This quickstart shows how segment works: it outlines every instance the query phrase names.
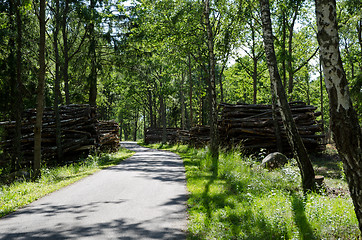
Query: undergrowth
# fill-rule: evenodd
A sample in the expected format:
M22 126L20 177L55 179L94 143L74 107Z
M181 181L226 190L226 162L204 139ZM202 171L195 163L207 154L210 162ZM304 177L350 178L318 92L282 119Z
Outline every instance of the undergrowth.
M36 181L30 181L26 179L20 179L10 184L0 186L0 217L2 217L50 193L77 181L96 172L97 171L112 166L133 155L133 152L123 148L119 152L111 154L90 155L85 159L79 162L71 164L65 166L49 168L45 166L42 167L41 172L41 178Z
M304 195L301 190L301 183L299 171L294 160L280 170L268 171L261 167L258 157L245 156L240 150L224 151L220 153L218 178L212 177L211 161L207 148L196 149L181 145L147 145L155 148L174 151L183 158L186 171L187 187L189 192L188 207L189 220L188 229L188 239L359 239L358 223L351 199L348 194L340 196L330 195L326 193L312 193Z

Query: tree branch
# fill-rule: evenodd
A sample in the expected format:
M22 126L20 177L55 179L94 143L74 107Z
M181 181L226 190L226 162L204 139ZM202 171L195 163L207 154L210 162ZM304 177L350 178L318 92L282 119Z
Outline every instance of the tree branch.
M293 71L293 75L294 74L304 67L316 54L319 50L319 47L317 47L317 48L313 54L303 63L296 69Z

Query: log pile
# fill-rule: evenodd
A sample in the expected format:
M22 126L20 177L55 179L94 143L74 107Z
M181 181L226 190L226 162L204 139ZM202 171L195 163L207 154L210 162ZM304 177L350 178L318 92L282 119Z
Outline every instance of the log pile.
M220 126L225 132L226 145L234 145L238 144L247 149L257 149L264 148L271 151L276 151L276 140L274 128L274 122L272 116L272 109L271 105L224 104L221 104L222 108ZM321 125L316 121L316 117L322 114L319 112L315 112L316 107L307 105L303 102L289 102L293 117L303 141L308 151L313 152L320 151L324 148L320 140L325 136L321 135L316 134L321 131ZM287 140L286 133L283 127L279 112L278 115L278 123L280 127L282 143L284 152L290 152L290 147Z
M200 147L204 146L208 144L210 140L210 126L206 125L198 125L194 127L193 127L189 130L179 130L178 133L178 142L185 144L189 144L196 147ZM223 128L219 126L218 125L218 130L220 145L222 145L225 141L225 132Z
M198 147L207 145L210 140L210 127L207 125L198 125L196 126L191 128L190 131L190 145Z
M119 124L113 120L109 121L99 121L97 125L97 130L99 134L98 139L97 139L100 146L100 150L104 152L104 151L111 152L116 152L119 150L120 146L119 129L120 131Z
M61 126L61 144L65 162L70 158L74 158L85 152L98 147L101 149L117 149L119 144L118 131L118 127L116 123L108 123L98 122L96 107L84 104L73 104L59 107ZM29 109L24 111L21 131L22 135L21 142L21 147L23 155L23 162L19 163L23 166L29 166L33 160L34 148L34 126L36 118L36 109ZM42 138L42 159L55 159L57 156L55 114L53 108L45 108L43 117ZM8 121L6 122L1 122L0 125L3 129L2 136L2 140L0 143L0 147L3 151L5 156L11 156L12 152L13 140L15 132L15 121Z
M189 130L185 130L179 129L177 132L177 142L184 144L189 144L190 140L190 132Z
M147 128L145 134L145 142L146 144L150 144L162 142L162 140L163 128ZM174 143L177 142L178 136L177 131L180 129L176 128L166 128L166 141L170 143Z
M274 127L274 122L272 116L272 109L271 105L228 104L220 104L222 110L218 124L219 138L221 147L241 146L246 149L257 150L263 148L270 152L277 150L276 137ZM321 126L315 119L322 114L314 111L318 108L308 105L303 102L298 101L289 103L290 105L293 117L303 141L306 147L309 152L318 152L324 150L324 146L321 141L324 135L317 134L322 131ZM176 141L185 144L189 144L198 147L207 145L210 140L210 127L199 125L188 130L184 130L172 128L167 128L167 141L172 143ZM162 141L162 128L156 129L147 129L145 138L147 143L154 143ZM277 116L278 125L281 131L281 136L283 151L285 153L290 153L291 151L279 112L278 111Z
M207 144L210 140L209 133L210 129L209 126L198 125L193 127L189 130L185 130L174 128L167 128L167 141L173 143L177 142L184 144L189 144L195 146L203 146ZM148 144L157 143L162 142L162 128L148 128L146 131L145 143Z

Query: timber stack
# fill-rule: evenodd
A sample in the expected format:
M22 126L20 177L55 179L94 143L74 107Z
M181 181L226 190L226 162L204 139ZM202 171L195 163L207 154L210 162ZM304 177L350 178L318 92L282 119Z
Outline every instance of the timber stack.
M210 140L210 126L206 125L198 125L196 126L191 128L190 131L190 143L192 146L199 147L204 146L208 144Z
M247 149L257 149L264 148L270 151L277 151L274 122L272 116L272 105L266 105L234 104L221 104L222 110L221 114L220 127L224 130L226 135L225 139L227 145L240 145ZM317 133L322 131L321 126L316 120L317 115L318 117L322 113L314 111L318 108L308 105L303 102L297 101L289 103L293 117L303 141L306 147L309 152L317 152L323 150L323 146L321 140L325 136L317 134ZM283 151L287 153L291 151L279 112L278 111L277 116L278 125L280 129Z
M98 122L97 117L97 112L96 107L85 104L72 104L59 107L61 131L61 145L63 156L62 162L79 157L82 153L86 153L92 149L103 148L103 144L108 145L111 141L112 137L107 134L107 130L115 133L118 128L114 126L110 127L103 127L103 124ZM21 148L23 156L23 161L19 165L26 166L30 166L33 160L34 148L34 126L36 119L36 109L28 109L23 112L21 131ZM45 108L43 116L42 135L42 157L47 160L56 159L57 155L55 111L51 108ZM0 125L3 129L2 136L2 140L0 143L0 147L3 151L6 158L10 159L13 151L15 128L15 121L9 121L5 122L1 122ZM118 141L113 137L114 141Z
M188 144L190 141L190 132L189 130L185 130L179 129L177 132L177 142L184 144Z
M148 144L157 143L162 142L163 128L147 128L145 134L145 143ZM176 128L166 128L166 141L170 143L176 143L178 138L178 136L177 131L180 129Z
M120 131L119 124L113 120L109 120L111 121L99 121L97 125L97 132L99 133L98 140L101 152L116 152L118 151L120 147L120 143L119 132Z
M210 138L210 126L208 125L198 125L194 127L192 127L189 131L189 133L188 142L184 142L182 143L187 143L193 146L197 147L201 147L206 145L209 144ZM218 132L220 145L224 144L226 135L225 136L225 131L222 127L218 126Z

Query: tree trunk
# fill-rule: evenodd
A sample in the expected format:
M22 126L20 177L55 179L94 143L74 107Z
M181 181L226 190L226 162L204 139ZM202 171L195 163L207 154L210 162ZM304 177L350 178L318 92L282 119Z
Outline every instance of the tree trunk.
M321 56L319 59L319 65L320 83L320 100L321 116L321 125L322 133L320 134L324 135L325 134L324 123L325 125L324 118L324 97L323 80L322 69ZM325 137L324 139L323 137L323 143L327 142L326 141Z
M16 26L14 21L15 9L17 7L14 0L9 0L9 24L11 33L9 38L8 45L10 52L7 60L10 90L12 114L14 119L16 118L16 112L13 110L16 105L16 98L15 98L17 86L16 87L17 78L17 74L16 70L17 68L15 52L16 52L15 37ZM17 130L13 140L14 145L13 146L13 152L11 166L11 170L16 172L18 164L18 153L20 153L20 143L21 139L17 134Z
M283 85L286 90L286 86L287 88L286 83L287 85L286 79L286 18L285 13L286 12L282 11L282 46L282 67L283 81Z
M307 105L311 105L310 94L310 87L309 76L307 73L305 77L306 77L307 92Z
M274 86L274 82L271 82L272 103L272 115L274 128L276 140L276 143L277 151L282 153L283 151L282 141L281 136L281 130L278 122L277 110L278 112L277 103L277 98L275 95Z
M192 76L191 63L191 59L189 54L188 58L189 74L189 97L190 109L189 120L190 128L193 127L193 103L192 105L193 97L193 87Z
M160 106L161 114L162 130L162 144L166 144L167 140L166 123L166 113L165 108L164 97L162 93L160 95ZM161 84L161 88L162 90L162 86Z
M291 24L288 29L289 33L288 44L288 75L289 73L288 82L288 90L289 98L291 101L294 85L294 73L295 73L293 69L293 57L292 59L293 53L293 42L294 26L298 15L299 7L299 1L297 1L293 17Z
M136 109L136 111L134 121L134 130L133 141L137 141L137 136L138 120L138 109Z
M119 118L120 120L119 121L119 125L120 129L119 134L120 141L124 140L123 139L122 134L123 136L123 127L124 129L123 122L123 118L122 114Z
M186 125L186 129L190 129L190 125L189 118L186 116L189 116L187 107L187 103L185 102L184 106L185 116ZM186 99L185 100L186 102Z
M41 144L42 120L44 108L44 97L45 75L46 71L45 58L46 31L46 17L45 13L46 9L46 0L40 0L39 21L40 30L39 47L39 75L37 91L37 98L36 103L37 101L36 112L36 122L34 128L34 159L33 166L34 174L33 179L40 177L41 157Z
M21 139L22 135L21 131L22 119L23 104L23 100L21 92L22 80L22 50L23 34L22 30L21 7L21 1L17 0L16 16L17 28L17 45L16 50L17 60L17 64L16 68L17 74L15 94L15 99L14 106L13 110L15 111L15 119L16 123L15 130L16 131L15 136L16 140L14 145L16 150L15 153L18 163L20 162L23 156L21 149Z
M143 142L147 141L146 140L146 131L147 127L146 120L146 111L144 107L143 110Z
M223 73L225 69L227 62L228 57L229 59L229 52L226 56L220 72L219 77L220 93L220 102L223 103L224 101L224 96L223 79Z
M94 0L90 0L91 21L89 25L89 38L90 42L89 49L89 54L91 62L91 72L89 76L89 104L93 106L96 106L97 93L97 76L96 55L96 49L95 30L95 26L94 22L95 18L95 9L96 1Z
M204 122L205 122L204 119L204 99L203 95L200 99L200 104L199 119L199 123L197 124L201 125L205 125Z
M127 141L128 140L129 130L129 125L125 123L124 126L124 132L123 130L124 134L124 140Z
M220 74L219 82L220 86L220 102L224 102L224 96L223 83L222 78L224 77L222 77L224 69L225 66L224 65Z
M306 192L314 189L315 174L310 160L301 138L299 134L292 116L283 85L278 71L276 55L275 55L271 21L270 17L269 0L259 0L261 9L261 13L264 44L268 67L273 89L277 98L277 102L279 106L282 120L285 129L287 133L288 140L295 157L298 163L299 168L301 172L303 190Z
M157 128L161 126L161 112L160 114L161 109L156 107L159 107L157 106L157 102L155 98L155 95L154 97L154 101L153 99L154 106L153 104L153 109L155 109L154 119L155 127Z
M55 10L55 28L53 36L53 42L55 58L55 67L54 96L54 110L55 114L56 130L56 136L57 158L59 163L62 159L63 155L61 140L61 130L60 115L59 111L60 87L60 73L59 69L60 67L60 63L58 45L58 38L60 26L59 2L59 0L55 0L55 5L56 3Z
M358 39L358 40L360 47L360 56L362 59L362 19L360 19L357 25ZM362 71L362 65L360 62L360 71Z
M69 8L69 0L64 0L64 8L62 25L63 45L64 64L63 67L63 79L64 83L65 101L68 106L70 103L69 83L69 54L68 39L67 24L67 20Z
M148 101L149 113L150 127L153 128L155 127L155 123L153 113L153 106L152 93L150 89L147 90L148 96Z
M11 165L12 171L16 171L22 158L21 143L21 115L22 111L23 103L20 91L20 87L22 80L22 50L22 23L20 11L20 5L19 0L16 1L12 0L9 3L9 17L10 29L13 34L8 41L10 52L8 59L8 68L10 80L12 113L14 119L16 123L15 128L15 134L13 140L13 149L12 160ZM15 13L16 17L16 25L14 22L13 18ZM16 47L15 44L15 35L16 37ZM16 59L15 56L15 50L16 52Z
M352 200L354 204L355 210L359 223L359 227L362 233L362 148L362 136L356 112L353 108L349 93L348 83L342 62L339 50L339 44L338 29L336 13L336 2L333 0L315 0L316 11L316 15L318 30L317 34L326 86L329 98L331 122L331 127L333 134L333 138L339 153L344 163L344 168Z
M210 130L210 151L212 162L213 175L215 178L218 174L219 145L218 129L217 120L217 106L216 97L215 74L215 62L216 64L214 53L214 38L210 21L209 17L210 15L210 11L209 0L204 0L204 12L205 22L207 34L208 43L209 59L209 66L210 68L208 86L209 98Z
M258 76L257 67L257 61L258 61L255 57L253 60L254 69L253 72L253 104L257 104L257 80Z
M180 102L181 114L181 127L183 131L185 128L186 122L185 111L185 107L184 90L184 73L182 72L181 82L180 91L180 98L181 104Z
M288 51L288 59L287 63L288 69L288 90L289 100L292 100L292 96L294 85L294 81L293 83L294 77L293 66L292 61L292 57L293 51L292 46L293 34L293 30L290 30L289 36Z
M252 51L253 63L253 73L252 77L253 81L253 104L256 104L257 102L257 86L258 68L257 70L258 63L258 59L256 55L255 48L256 41L255 40L255 31L254 27L251 27L252 35L252 41L253 43L251 51Z

